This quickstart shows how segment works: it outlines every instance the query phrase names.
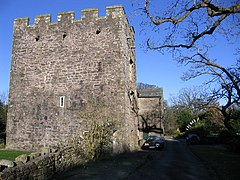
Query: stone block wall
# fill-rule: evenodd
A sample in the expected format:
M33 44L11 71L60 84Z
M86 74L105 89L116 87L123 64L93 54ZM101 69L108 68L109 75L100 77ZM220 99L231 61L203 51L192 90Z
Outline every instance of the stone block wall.
M37 149L55 144L73 135L88 131L88 125L95 121L103 121L110 120L115 122L118 126L117 131L113 131L113 151L120 152L126 149L135 149L137 142L137 117L135 111L137 110L136 99L136 77L134 35L134 30L129 24L122 6L112 6L106 8L106 16L102 17L98 17L98 9L90 9L82 10L81 19L76 21L74 12L58 13L58 22L51 22L51 15L45 15L37 16L33 25L29 25L29 18L15 19L14 24L12 58L9 99L9 106L7 126L7 148L14 149ZM96 120L95 116L86 116L93 107L102 114Z
M163 127L163 123L162 119L163 115L163 89L161 88L147 88L145 89L139 89L138 92L138 96L139 116L139 130L143 133L148 133L149 135L154 134L158 134L158 135L162 134ZM143 139L143 134L141 136Z
M160 127L160 110L161 112L160 105L160 99L155 97L156 98L139 98L139 106L140 110L139 111L139 115L142 116L142 126L143 128L152 127Z
M61 150L57 150L47 149L46 150L39 153L33 153L30 155L22 155L16 158L15 164L17 164L13 167L10 167L6 168L1 172L0 173L0 180L10 180L35 179L42 180L53 179L54 175L55 175L64 171L66 171L78 165L80 165L86 163L87 161L84 157L84 156L76 152L75 148L71 147L68 147Z

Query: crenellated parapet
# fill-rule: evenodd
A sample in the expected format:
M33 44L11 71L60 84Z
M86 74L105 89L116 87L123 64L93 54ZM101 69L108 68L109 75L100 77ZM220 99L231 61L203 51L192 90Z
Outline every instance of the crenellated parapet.
M14 20L14 27L28 26L29 26L29 18L27 17L23 18L18 18Z
M94 18L94 19L99 17L98 13L98 9L96 8L92 8L90 9L85 9L81 11L81 17L82 21L84 19L90 19Z
M104 18L118 18L124 16L125 12L124 13L124 8L120 5L116 6L112 6L106 7L106 16L102 17L99 16L98 10L97 8L85 9L81 11L81 16L80 20L76 19L75 18L75 13L72 11L68 12L64 12L58 13L57 18L57 22L51 22L51 16L50 14L40 15L35 17L34 24L32 25L29 24L29 18L27 17L23 18L19 18L15 19L14 24L15 27L30 26L44 26L52 24L61 23L73 23L76 21L96 20Z
M75 19L75 13L72 11L68 12L64 12L58 13L57 19L59 23L60 21L60 23L63 22L73 23Z
M34 21L35 25L48 24L52 23L51 22L51 15L49 14L44 15L36 16Z
M125 14L124 9L122 6L110 6L106 8L106 16L109 17L115 18L123 16Z

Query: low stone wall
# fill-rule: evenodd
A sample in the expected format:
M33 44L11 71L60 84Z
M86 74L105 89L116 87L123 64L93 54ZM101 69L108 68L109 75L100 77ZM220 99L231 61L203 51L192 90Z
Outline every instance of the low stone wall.
M62 150L52 149L48 148L44 148L41 152L37 153L33 153L29 155L22 155L16 158L15 162L12 163L14 163L14 167L7 167L7 165L1 173L0 171L0 180L10 180L15 179L13 180L30 179L37 179L39 180L44 179L44 180L48 179L52 179L54 175L70 169L71 168L78 165L86 163L87 161L83 154L78 150L74 147L67 147Z

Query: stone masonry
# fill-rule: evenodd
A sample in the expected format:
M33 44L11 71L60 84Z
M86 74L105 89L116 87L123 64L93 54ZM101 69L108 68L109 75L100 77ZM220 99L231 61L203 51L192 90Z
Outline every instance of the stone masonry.
M29 25L29 18L14 19L14 27L11 71L9 100L9 108L7 126L7 148L16 149L26 149L33 150L49 146L55 145L61 141L75 135L80 135L88 130L92 123L106 121L114 121L117 125L112 135L113 151L118 152L135 149L137 142L137 127L136 80L134 30L129 24L122 6L112 6L106 8L106 16L102 17L98 17L98 9L86 9L81 11L81 19L75 20L74 12L58 13L58 22L51 22L51 16L47 14L35 17L35 21L33 25Z
M148 135L158 135L163 134L163 89L161 88L148 88L144 89L138 89L138 100L139 112L138 110L139 118L139 123L140 139L146 139Z

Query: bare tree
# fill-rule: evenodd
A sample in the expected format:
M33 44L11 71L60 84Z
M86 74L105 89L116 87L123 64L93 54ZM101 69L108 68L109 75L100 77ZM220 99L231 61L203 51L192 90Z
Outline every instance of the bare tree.
M160 34L149 36L147 40L147 48L153 50L157 50L161 52L167 50L173 53L178 62L187 65L191 65L190 70L184 75L183 79L186 80L192 79L206 74L210 79L204 84L209 86L206 99L208 103L215 102L224 99L223 104L219 109L224 117L224 124L230 131L234 133L234 131L229 121L234 118L232 115L233 108L240 105L240 91L239 87L240 83L240 60L228 67L225 67L218 64L214 58L210 58L209 53L218 37L223 36L229 41L235 44L240 33L240 15L240 0L234 0L170 0L166 2L162 1L158 1L145 0L142 9L148 20L144 23L145 26L147 21L153 28L154 31L158 31Z
M194 48L198 48L198 42L202 40L209 35L213 35L217 33L223 34L227 36L232 35L239 35L240 18L239 17L240 9L240 5L239 0L231 0L227 1L223 0L171 0L164 4L160 3L157 6L155 1L145 0L143 11L147 16L151 23L160 28L162 28L161 31L164 31L166 36L161 42L154 43L150 37L147 41L148 48L153 49L160 50L160 51L166 48L170 48L174 49L179 48L188 48L186 49ZM153 7L155 6L159 8L155 13L156 8Z
M171 101L172 107L170 107L175 109L175 114L179 116L180 114L181 116L181 111L185 113L188 112L192 114L192 118L194 118L190 120L202 120L207 121L207 125L211 125L211 129L216 127L221 128L224 126L224 121L222 113L218 110L222 108L221 107L218 102L213 100L213 98L210 102L208 99L208 94L206 94L204 88L195 86L196 87L189 88L185 88L180 90L178 96L174 97L171 98ZM184 117L181 119L179 119L184 121ZM180 124L179 121L178 124Z
M174 134L176 131L178 127L176 113L175 109L171 107L166 107L165 111L164 120L164 129L166 134Z
M179 108L183 108L188 109L194 114L197 116L197 114L205 108L206 100L206 95L201 87L196 86L191 88L186 88L182 89L179 91L179 95L176 97L172 97L171 99L172 105Z
M233 119L239 119L232 115L236 106L240 107L240 66L239 62L234 66L226 68L215 63L204 55L198 53L190 57L186 57L182 59L182 60L192 64L191 70L182 77L186 80L192 79L196 77L204 75L207 75L211 78L204 84L208 87L207 100L208 104L212 102L215 102L220 100L224 100L222 106L216 107L220 110L224 117L224 124L230 131L234 133L234 129L231 125L230 121ZM214 86L210 86L213 84L214 82Z
M8 101L8 92L6 91L2 91L0 94L0 102L6 105Z
M8 108L7 101L7 94L9 93L2 91L4 92L0 93L0 136L1 134L1 133L5 132L7 119L7 112ZM1 136L0 138L1 140Z

